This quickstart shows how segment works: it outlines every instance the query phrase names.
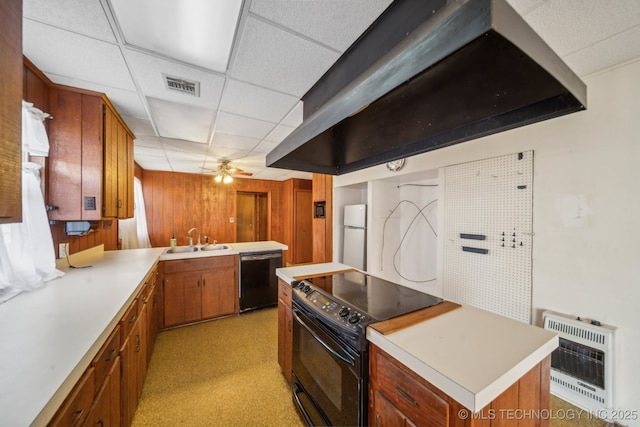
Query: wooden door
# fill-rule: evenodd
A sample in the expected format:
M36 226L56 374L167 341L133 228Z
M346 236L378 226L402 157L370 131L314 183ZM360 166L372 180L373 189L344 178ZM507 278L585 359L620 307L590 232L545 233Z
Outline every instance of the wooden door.
M265 241L269 239L269 202L268 193L260 192L237 192L236 196L237 210L237 234L236 241L241 242L246 242Z
M251 242L255 241L255 206L254 193L238 192L236 197L237 211L237 217L236 222L237 233L236 242Z
M313 240L312 217L313 203L312 192L308 190L296 190L294 194L294 251L292 263L296 264L313 262Z

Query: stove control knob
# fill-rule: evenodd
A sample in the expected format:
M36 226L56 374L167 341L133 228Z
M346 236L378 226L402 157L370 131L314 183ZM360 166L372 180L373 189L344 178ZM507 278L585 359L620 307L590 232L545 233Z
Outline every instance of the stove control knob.
M311 289L309 285L305 285L303 289L303 292L306 293L304 294L309 293L310 289Z
M340 317L347 317L349 313L349 309L346 307L342 307L338 314L339 314Z
M354 324L358 323L360 320L360 318L357 313L353 313L349 316L348 321L349 323Z

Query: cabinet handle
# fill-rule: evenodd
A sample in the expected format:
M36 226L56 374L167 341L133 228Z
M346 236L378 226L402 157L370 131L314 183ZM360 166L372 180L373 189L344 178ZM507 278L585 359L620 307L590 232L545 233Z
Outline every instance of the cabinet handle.
M117 354L117 350L115 349L113 349L110 354L106 361L109 362L113 360L115 358Z
M136 338L135 349L136 352L140 352L140 342L141 344L140 335L138 334L136 334Z
M101 426L104 427L104 423L103 420L98 420L96 423L96 424Z
M289 320L288 323L288 331L291 332L292 330L292 320Z
M203 286L203 287L206 286L206 279L204 279L202 280Z
M82 417L82 415L84 411L84 409L82 409L75 411L74 414L75 417L72 424L72 427L75 427L79 422Z
M380 415L379 413L376 414L375 425L377 427L379 427L379 423Z
M135 314L132 314L130 318L129 323L132 324L135 322L136 316Z
M417 405L417 402L413 399L403 390L400 387L396 386L395 389L398 393L402 397L408 402L412 405Z

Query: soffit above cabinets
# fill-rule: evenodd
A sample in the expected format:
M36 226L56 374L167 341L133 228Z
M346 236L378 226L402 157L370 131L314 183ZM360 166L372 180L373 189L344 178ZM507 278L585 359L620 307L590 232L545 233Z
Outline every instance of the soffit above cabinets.
M145 169L200 173L205 168L215 167L221 158L231 159L233 165L254 173L253 178L266 179L311 178L310 173L266 168L265 155L302 123L301 97L386 8L392 0L243 0L234 29L226 69L131 44L121 26L132 17L118 8L119 0L24 0L24 54L54 82L106 93L136 136L134 158ZM636 0L583 0L579 2L562 0L507 0L511 5L554 51L581 77L640 56L640 3ZM164 87L163 74L200 82L200 97L169 90ZM204 9L190 9L193 19L208 15ZM178 0L162 0L162 4L183 4ZM154 4L158 2L149 0L135 5ZM183 152L191 152L193 156L185 158ZM162 30L159 38L170 36Z

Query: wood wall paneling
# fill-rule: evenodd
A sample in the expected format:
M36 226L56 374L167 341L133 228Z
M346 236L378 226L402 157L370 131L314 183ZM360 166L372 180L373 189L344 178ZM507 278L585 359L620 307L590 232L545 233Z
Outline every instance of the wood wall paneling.
M291 215L287 213L294 209L285 196L286 183L278 181L251 179L236 179L230 184L215 183L212 176L206 175L143 170L143 189L149 234L152 246L157 247L169 246L169 241L174 232L179 245L188 245L187 231L193 227L199 228L204 243L204 235L209 236L210 242L216 240L220 243L232 243L236 241L236 192L269 193L269 227L267 239L274 240L290 245L291 241L284 231L292 226Z

